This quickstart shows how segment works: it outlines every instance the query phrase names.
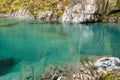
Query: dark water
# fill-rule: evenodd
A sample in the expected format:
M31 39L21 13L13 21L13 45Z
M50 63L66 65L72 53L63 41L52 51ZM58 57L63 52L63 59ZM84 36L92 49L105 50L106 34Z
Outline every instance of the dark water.
M38 61L40 61L46 64L58 64L72 61L79 57L81 55L110 55L120 57L120 24L104 23L100 23L78 24L75 25L71 24L48 23L41 23L39 24L34 21L36 23L33 23L33 21L20 21L22 22L18 23L17 22L20 20L9 19L1 18L0 21L0 55L4 57L12 57L14 58L16 62L25 61L33 62ZM8 24L6 27L5 23L6 24L15 22L17 23L9 26ZM43 66L42 64L39 66Z

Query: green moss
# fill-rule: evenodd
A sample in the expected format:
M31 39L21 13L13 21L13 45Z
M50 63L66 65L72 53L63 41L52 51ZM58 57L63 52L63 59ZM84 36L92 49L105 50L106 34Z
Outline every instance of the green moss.
M69 3L70 3L71 0L0 0L0 12L5 13L11 11L11 10L14 11L24 7L25 8L27 8L32 14L36 16L40 10L41 11L51 10L56 13L54 14L59 16L60 14L61 16L61 14ZM60 7L58 9L58 5L59 3Z
M120 17L120 12L115 13L109 15L111 16L115 16Z
M118 22L120 22L120 17L118 17Z
M119 70L117 70L115 71L107 72L107 73L99 75L97 79L95 80L120 80L120 74Z
M116 22L120 22L120 12L116 12L118 13L113 13L109 15L104 15L106 14L102 15L101 20L107 20L111 17L116 17L114 18Z
M119 22L120 22L120 12L116 13L109 15L112 16L116 17L116 21Z
M101 15L100 19L103 20L107 20L111 17L115 17L114 18L116 22L118 21L119 23L120 19L119 21L120 14L119 9L120 11L120 7L119 3L120 5L120 0L101 0L97 3L99 3L99 14L101 14Z

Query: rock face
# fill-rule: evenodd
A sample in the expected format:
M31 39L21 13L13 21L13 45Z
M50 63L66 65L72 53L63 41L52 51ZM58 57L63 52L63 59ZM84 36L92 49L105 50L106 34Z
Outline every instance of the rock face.
M41 20L42 21L52 21L53 13L53 12L49 10L47 11L39 12L38 17L37 15L37 19Z
M120 22L120 0L72 0L72 1L67 7L62 5L63 4L59 2L55 4L56 6L56 10L52 9L51 9L44 11L40 12L36 15L33 15L25 8L20 9L16 11L12 11L4 14L0 14L0 16L4 16L17 18L24 19L34 19L34 17L41 21L46 21L44 22L53 21L57 21L59 20L61 22L80 23L95 22L99 21L110 22ZM63 7L65 8L62 8Z
M39 12L37 16L37 19L41 21L47 22L52 21L58 21L58 17L55 15L54 14L52 10L46 10L48 11Z
M76 23L91 22L99 20L98 19L96 14L95 16L96 11L97 13L98 7L95 0L83 0L85 1L81 0L79 3L75 4L74 3L70 4L63 14L61 18L62 22L71 22Z
M120 59L115 57L105 57L98 59L94 64L94 65L98 70L98 72L105 72L102 70L106 69L107 71L111 71L115 70L120 69Z
M22 19L34 19L34 16L29 12L30 11L24 8L21 9L13 12L11 11L9 12L4 14L3 16L10 17L11 17Z
M120 14L120 0L74 0L66 9L63 14L61 18L61 21L64 22L80 23L92 22L100 20L102 20L110 22L118 22L120 21L119 19L120 15L117 14Z

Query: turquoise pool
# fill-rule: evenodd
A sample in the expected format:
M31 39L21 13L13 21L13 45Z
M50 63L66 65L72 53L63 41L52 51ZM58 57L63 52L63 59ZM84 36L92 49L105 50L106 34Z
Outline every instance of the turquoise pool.
M20 63L22 61L27 61L32 63L40 61L42 63L38 65L40 66L44 66L44 67L48 64L52 64L56 65L68 62L75 61L77 58L78 60L80 55L84 56L89 55L87 56L96 55L109 55L116 56L120 58L120 24L106 23L98 23L78 24L70 24L50 23L39 23L36 21L23 21L12 19L1 18L0 21L0 56L5 57L12 57L15 59L16 65ZM17 20L17 23L13 25L4 25L6 24L16 22ZM20 70L15 68L15 71Z

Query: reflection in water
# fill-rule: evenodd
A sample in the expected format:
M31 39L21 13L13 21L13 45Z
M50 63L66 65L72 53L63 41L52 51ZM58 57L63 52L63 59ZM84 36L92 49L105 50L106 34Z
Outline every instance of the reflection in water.
M112 28L107 26L107 24L100 23L92 24L87 24L89 25L84 24L76 25L68 24L64 25L58 24L30 24L27 22L25 23L23 23L16 26L18 27L5 28L1 28L0 31L0 38L1 36L0 43L0 54L4 56L14 56L16 59L21 60L21 58L25 60L38 60L45 56L52 56L52 53L55 57L56 55L54 54L60 54L64 56L66 56L63 54L67 54L67 55L72 52L73 53L78 55L79 54L86 54L90 55L95 54L99 55L106 54L119 54L116 52L120 52L119 50L115 50L113 49L119 47L119 45L114 45L116 44L120 44L118 40L119 40L120 32L116 29L117 27ZM118 32L118 35L116 35L116 32ZM101 25L105 25L105 27L103 26ZM25 55L20 55L23 54Z
M3 23L3 25L1 22L0 27L10 27L16 25L20 23L20 21L16 21L18 22L7 23Z
M29 61L31 62L36 61L40 61L40 65L38 65L43 67L49 64L55 64L55 65L67 62L70 62L75 60L80 58L78 57L81 55L111 55L120 57L120 48L119 50L120 44L120 30L118 25L116 24L111 24L112 26L109 27L110 24L107 23L103 23L85 24L74 25L72 24L60 24L56 23L52 24L48 23L49 24L28 24L31 22L29 21L25 22L21 22L21 24L15 25L13 25L17 27L0 27L0 54L1 56L10 57L14 57L16 61L16 62L25 61Z
M74 26L68 25L66 26L68 27L64 27L67 29L65 29L68 34L71 34L69 35L71 39L72 44L73 42L72 46L73 44L75 48L76 46L76 52L74 53L82 53L85 54L81 51L83 51L83 47L88 45L85 45L89 43L87 42L91 42L93 36L93 32L91 28L89 27L91 26L83 25L72 25ZM71 27L69 29L68 26L69 26Z
M120 52L119 50L115 50L115 48L113 51L113 49L114 47L118 48L118 45L119 47L120 43L119 41L120 39L120 34L117 28L120 26L116 26L114 23L113 27L109 27L109 24L107 27L107 23L94 23L96 24L92 24L84 25L86 24L82 25L84 24L80 25L82 24L78 25L66 25L71 27L68 29L69 28L64 25L65 30L69 32L70 35L71 33L72 41L76 47L77 49L76 48L77 52L75 53L84 54L88 54L88 55L92 54L103 55L103 54L108 55L114 55L114 56L118 54ZM113 46L111 45L116 43L119 44L115 46L115 45ZM118 34L115 34L115 32L118 32ZM113 42L113 40L116 40L116 42ZM103 26L104 25L106 26Z

